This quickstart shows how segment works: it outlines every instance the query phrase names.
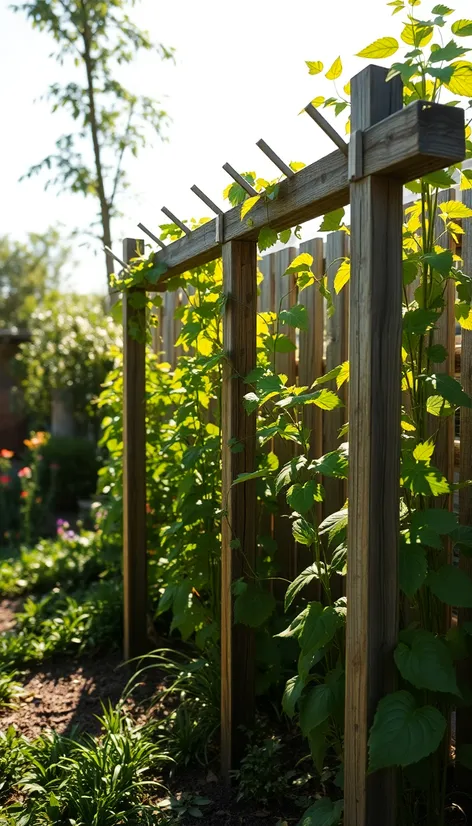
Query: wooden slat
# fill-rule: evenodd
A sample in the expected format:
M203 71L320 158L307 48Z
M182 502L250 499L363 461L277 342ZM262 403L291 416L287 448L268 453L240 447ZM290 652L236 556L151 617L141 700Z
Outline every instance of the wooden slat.
M348 302L349 296L347 286L337 295L334 288L334 281L342 260L347 254L347 234L343 231L338 231L327 235L326 245L325 268L328 280L328 287L331 293L334 307L334 314L326 319L326 353L325 372L327 373L348 359ZM323 454L338 448L340 442L339 431L347 419L345 406L323 413ZM346 488L343 480L331 478L324 478L324 485L326 494L323 509L324 516L334 512L343 507L346 499ZM339 395L346 406L347 400L347 387L345 383L340 389Z
M465 155L464 114L462 109L417 101L394 115L364 132L364 171L365 175L388 174L403 182L462 159ZM236 207L223 214L224 241L257 239L260 228L269 225L278 231L302 223L349 203L349 195L347 158L339 149L300 171L291 178L281 182L278 197L270 202L264 199L251 210L250 221L240 219L241 207ZM217 218L155 253L154 261L166 268L157 285L142 285L151 291L165 289L166 279L220 257L221 247L217 239Z
M393 770L383 770L367 776L367 746L369 731L379 699L395 686L393 654L398 628L398 569L400 420L402 253L402 190L398 181L379 177L365 177L351 185L350 366L349 401L350 436L349 515L348 537L345 750L345 824L356 826L394 826L396 803L395 774ZM362 129L402 107L402 87L398 77L385 85L387 70L379 67L369 67L352 79L351 129Z
M324 324L323 301L317 285L312 285L298 294L298 302L306 307L308 319L308 328L306 332L300 330L299 345L299 356L298 373L299 385L311 387L314 380L323 374L323 354ZM319 458L323 452L322 429L322 412L316 405L305 405L304 410L304 425L311 430L309 458ZM320 237L300 244L300 253L309 253L313 258L312 270L316 279L320 279L324 276L323 267L323 241Z
M445 294L445 308L437 324L434 333L434 343L443 345L448 353L445 361L432 365L434 372L446 372L449 376L454 376L455 370L455 283L450 279L447 283ZM438 417L430 416L428 422L431 432L436 432L439 425L434 456L434 463L446 477L449 481L453 481L454 471L454 415L439 420ZM438 218L436 222L435 231L437 242L444 248L455 249L453 239L444 235L444 223ZM442 508L447 507L451 510L453 506L452 495L435 498L434 506ZM455 200L455 190L442 190L438 195L438 205L451 200Z
M256 427L256 414L247 415L243 405L243 397L248 390L243 379L256 365L257 249L255 242L233 242L223 245L223 288L227 298L223 320L223 340L226 357L223 375L222 396L222 500L226 515L222 522L221 655L221 764L223 777L229 782L231 768L235 768L243 753L245 736L240 727L251 727L254 720L255 684L255 664L254 631L247 626L240 624L233 625L233 600L231 588L233 582L243 577L249 582L253 577L256 558L256 493L255 480L232 487L232 483L240 473L253 471L255 467ZM243 449L239 451L232 451L230 441L235 440Z
M466 481L472 479L472 410L461 406L460 413L460 481ZM461 382L464 389L468 394L472 396L472 331L461 329ZM472 715L469 708L462 708L457 710L456 725L456 739L458 745L472 743ZM463 220L463 228L465 233L462 239L462 247L463 269L467 274L472 275L472 218ZM459 515L461 524L472 526L472 487L466 487L459 491ZM466 686L472 684L472 657L465 660L458 662L459 676ZM472 558L461 555L459 561L460 568L472 577ZM472 609L459 609L459 622L472 621ZM472 190L464 190L462 194L462 201L472 209ZM471 788L471 773L468 772L467 784L462 788Z
M276 581L274 588L274 594L280 598L284 597L287 583L281 580L293 580L297 574L297 564L295 548L295 542L292 531L292 522L286 517L292 512L286 501L286 490L278 496L278 512L274 518L274 538L277 543L277 562L281 579ZM274 274L274 304L276 313L288 309L296 303L296 283L294 274L284 275L287 268L297 255L297 248L289 247L271 255ZM275 353L275 370L277 374L284 374L287 378L287 386L293 386L296 381L296 369L295 350L288 353ZM279 460L279 468L283 466L295 456L294 443L275 436L273 449ZM287 325L279 324L278 333L287 336L295 345L295 329Z
M147 638L147 575L146 552L146 434L145 411L145 309L135 309L131 305L125 292L123 298L123 378L124 382L123 399L123 569L124 591L124 658L128 659L145 653L148 647ZM126 262L137 256L137 249L144 250L144 240L125 239L123 243L123 257ZM139 341L129 335L128 324L131 320L143 331Z
M274 312L275 289L273 259L271 255L265 255L259 263L259 269L264 276L259 288L260 294L258 298L258 312ZM267 506L266 500L262 499L259 504L257 523L257 533L259 537L273 538L273 515ZM266 453L273 451L273 440L269 440L262 449ZM270 584L271 591L274 592L274 581L271 579Z

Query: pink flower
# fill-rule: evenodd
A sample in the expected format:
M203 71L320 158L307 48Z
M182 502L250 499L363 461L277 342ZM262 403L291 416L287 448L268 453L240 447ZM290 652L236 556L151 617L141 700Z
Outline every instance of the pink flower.
M10 477L7 475L1 475L0 478L0 483L2 486L6 486L9 485L10 481Z
M27 479L31 478L32 474L31 467L30 469L27 465L25 467L19 470L18 473L18 477L23 478L27 478Z
M1 458L10 459L14 456L14 452L10 450L6 449L2 449L1 448L0 453Z

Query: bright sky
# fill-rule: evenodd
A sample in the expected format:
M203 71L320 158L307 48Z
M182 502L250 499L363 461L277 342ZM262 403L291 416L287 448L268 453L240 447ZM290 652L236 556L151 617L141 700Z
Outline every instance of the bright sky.
M176 66L146 54L127 70L124 82L132 89L162 100L172 119L166 144L156 141L135 160L129 158L126 166L132 185L119 204L124 217L114 223L114 251L121 254L120 238L140 235L136 225L140 221L154 230L167 219L159 212L163 204L183 219L209 213L189 189L195 182L214 200L222 205L221 192L230 180L220 167L227 161L240 171L254 169L263 177L276 178L276 170L254 144L262 136L284 160L312 162L332 150L332 144L300 109L314 96L328 92L331 85L321 75L310 77L304 60L323 60L327 69L339 54L344 62L343 84L366 63L352 55L380 36L399 35L401 14L392 18L384 0L236 0L180 0L174 3L157 0L141 0L132 14L135 22L149 30L153 39L176 48ZM63 226L64 233L89 227L94 216L94 202L79 195L57 194L52 188L45 192L43 176L18 183L20 176L54 149L55 140L71 127L69 119L62 113L51 115L47 101L40 100L51 82L73 79L49 56L53 46L47 34L33 31L23 15L10 12L8 0L0 0L0 61L2 126L0 137L2 164L0 211L0 232L22 240L27 231L43 231L50 225ZM105 291L102 252L82 246L84 235L74 242L76 262L69 285L82 292ZM470 16L470 0L456 0L453 5L462 17ZM313 237L317 224L305 227L305 238ZM435 2L423 3L425 17Z

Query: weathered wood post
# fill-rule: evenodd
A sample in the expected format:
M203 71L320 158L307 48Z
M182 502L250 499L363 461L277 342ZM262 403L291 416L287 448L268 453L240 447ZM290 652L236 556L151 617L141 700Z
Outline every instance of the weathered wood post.
M235 767L243 753L245 738L240 726L250 727L254 721L255 698L255 654L254 631L246 625L233 623L233 606L232 583L242 577L249 581L253 578L256 559L256 489L254 480L232 487L232 483L240 473L250 472L255 470L256 414L247 415L243 403L243 396L249 391L243 380L256 365L257 273L257 244L255 240L226 242L223 246L223 285L226 301L223 319L223 342L226 357L223 376L222 397L222 494L224 514L222 523L221 654L221 767L223 776L228 783L230 769Z
M346 710L345 747L345 821L348 826L378 826L380 817L383 826L395 826L395 771L389 770L367 775L367 747L369 731L379 699L394 688L395 675L392 655L398 633L398 574L400 418L402 287L402 186L400 181L387 176L363 175L361 141L364 130L402 108L402 85L398 77L386 84L387 69L371 65L352 79L350 168L351 234L349 433L350 458L347 599ZM383 148L388 157L388 140Z
M133 306L134 290L123 294L123 483L123 568L124 590L124 658L128 659L145 653L147 649L147 580L146 547L146 434L145 411L145 342L146 312L145 308ZM144 251L144 241L126 238L123 242L123 258L126 263ZM143 333L138 340L129 334L129 321Z

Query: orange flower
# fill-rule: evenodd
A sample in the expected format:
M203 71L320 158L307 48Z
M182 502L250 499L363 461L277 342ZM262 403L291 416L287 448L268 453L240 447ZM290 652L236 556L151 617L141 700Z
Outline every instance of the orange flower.
M33 450L39 447L44 444L47 440L47 435L44 431L39 431L32 435L31 439L24 440L24 444L31 450Z
M14 456L14 452L10 450L6 449L2 449L1 448L0 453L1 458L10 459Z
M27 491L23 491L20 493L20 497L24 499L28 497L28 493Z

